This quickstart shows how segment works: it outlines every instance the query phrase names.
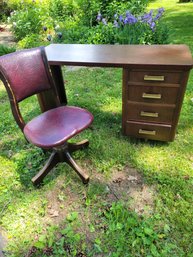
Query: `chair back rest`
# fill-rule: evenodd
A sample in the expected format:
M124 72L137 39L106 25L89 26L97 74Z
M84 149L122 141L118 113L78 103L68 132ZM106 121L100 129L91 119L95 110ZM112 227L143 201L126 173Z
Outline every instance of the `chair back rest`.
M51 75L49 69L45 52L44 47L40 47L31 49L18 51L10 54L5 55L0 57L0 79L2 79L8 93L13 115L19 127L23 130L25 123L20 113L18 103L28 97L46 90L53 89L53 80Z
M51 88L51 84L50 79L48 75L48 68L45 66L47 62L43 46L38 48L24 50L5 55L0 57L0 71L9 84L7 90L11 92L8 93L14 94L11 96L18 102L34 94L39 93L43 91Z

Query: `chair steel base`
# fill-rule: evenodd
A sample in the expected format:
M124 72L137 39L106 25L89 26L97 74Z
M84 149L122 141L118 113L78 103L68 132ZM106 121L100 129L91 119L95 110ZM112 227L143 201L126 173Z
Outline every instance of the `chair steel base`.
M78 143L67 143L61 147L57 148L54 148L52 153L48 160L42 169L32 178L32 182L35 186L40 184L42 183L44 178L57 164L61 162L65 162L74 169L74 170L79 176L84 184L87 184L89 181L89 177L77 164L74 160L71 155L72 152L83 149L89 146L89 142L88 140L84 140Z

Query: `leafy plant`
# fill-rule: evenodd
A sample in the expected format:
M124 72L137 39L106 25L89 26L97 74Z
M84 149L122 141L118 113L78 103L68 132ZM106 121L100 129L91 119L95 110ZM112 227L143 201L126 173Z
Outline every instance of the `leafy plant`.
M15 50L17 49L13 46L9 46L11 47L1 44L0 45L0 56L10 53L17 51Z
M24 38L18 42L18 47L22 49L29 48L37 47L43 45L48 45L48 42L44 41L43 40L42 35L36 34L31 34L29 35L28 35Z
M114 16L114 20L112 24L112 22L107 22L107 19L103 17L99 12L97 19L102 27L100 28L106 27L106 31L110 32L105 34L106 42L110 43L129 44L159 44L168 43L168 31L167 27L159 22L159 21L163 14L164 9L160 7L155 15L152 9L150 12L137 17L132 14L128 11L123 15L123 14L118 15L117 12ZM100 42L101 44L103 39L102 38Z
M155 221L156 222L160 222L154 217L144 220L143 217L139 218L136 214L128 210L126 206L120 202L116 202L118 203L113 203L111 207L102 213L102 219L103 227L105 227L101 241L105 241L100 246L102 252L111 253L111 256L118 257L125 256L160 256L161 253L159 249L161 244L162 250L163 250L169 253L169 248L167 249L164 247L165 241L168 236L169 230L165 229L162 227L155 229L156 225Z
M74 16L77 11L78 13L78 7L75 1L71 0L56 0L54 1L50 1L49 8L49 12L51 17L53 17L53 19L59 21L63 21L67 18L72 17Z
M7 1L5 1L1 0L0 3L0 11L1 9L0 14L0 21L5 21L7 16L10 14L10 9L7 4Z
M12 30L17 40L20 40L27 36L31 34L38 34L42 27L42 19L40 9L35 7L34 5L31 6L24 9L12 12L9 22L11 22L12 26Z

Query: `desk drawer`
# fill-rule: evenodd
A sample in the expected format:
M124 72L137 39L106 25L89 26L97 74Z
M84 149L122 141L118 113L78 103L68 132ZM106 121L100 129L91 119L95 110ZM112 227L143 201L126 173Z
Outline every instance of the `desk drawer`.
M154 103L171 104L175 104L176 102L179 88L177 87L171 87L151 86L129 85L128 88L128 100L133 101L139 102Z
M169 125L145 123L139 122L127 121L126 124L125 131L126 135L133 136L139 138L150 139L154 140L167 141L171 141L171 126Z
M175 105L171 106L165 105L147 104L139 103L128 102L127 105L127 120L146 121L150 122L163 123L171 124L172 123L175 107Z
M132 82L136 82L155 83L164 83L175 84L179 84L181 80L182 73L178 72L157 71L153 70L148 70L146 71L131 71L129 74L129 80Z

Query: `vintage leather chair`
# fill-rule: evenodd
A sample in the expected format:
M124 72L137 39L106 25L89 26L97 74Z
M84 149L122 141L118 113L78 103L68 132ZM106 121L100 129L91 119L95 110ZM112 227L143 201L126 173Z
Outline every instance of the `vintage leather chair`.
M0 57L0 78L3 82L6 88L8 94L13 115L18 125L28 141L44 150L52 150L50 157L45 165L32 180L33 184L36 185L42 182L44 178L57 163L65 161L67 163L75 170L85 184L89 182L89 177L76 163L71 156L70 153L74 151L88 146L89 143L87 139L77 144L69 143L66 141L76 135L88 127L93 122L93 117L91 113L84 109L71 106L60 106L59 99L51 73L48 65L44 47L20 51L6 55ZM26 123L25 122L21 115L19 107L19 102L32 95L40 93L48 90L52 90L54 99L56 104L56 108L51 109L43 113Z

